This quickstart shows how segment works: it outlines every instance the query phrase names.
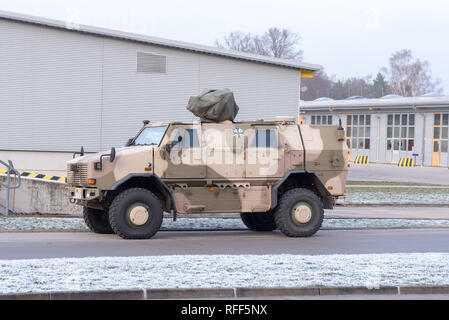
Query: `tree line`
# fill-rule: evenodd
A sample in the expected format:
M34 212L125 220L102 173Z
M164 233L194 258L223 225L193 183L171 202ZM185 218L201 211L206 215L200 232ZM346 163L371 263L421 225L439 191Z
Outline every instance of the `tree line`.
M340 78L334 75L330 76L323 70L315 73L314 79L302 78L301 93L301 98L306 101L311 101L323 97L339 100L354 96L361 96L367 98L378 98L392 94L406 97L417 96L432 92L439 94L443 92L440 80L433 78L429 62L414 57L411 50L406 49L391 53L388 66L380 68L376 76L369 75L360 77ZM239 31L232 32L221 40L216 40L216 46L221 48L291 60L302 61L303 53L299 46L301 38L299 34L288 29L273 27L261 35L256 35Z

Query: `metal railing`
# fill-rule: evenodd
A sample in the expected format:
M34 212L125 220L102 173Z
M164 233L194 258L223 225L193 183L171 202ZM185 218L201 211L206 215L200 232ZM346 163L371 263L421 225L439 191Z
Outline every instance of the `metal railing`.
M4 165L7 169L6 176L6 182L0 181L0 185L6 188L6 196L5 215L9 216L10 212L10 190L19 188L21 184L21 176L19 172L15 169L11 160L8 160L8 164L0 160L0 164ZM11 183L11 175L14 175L16 179L15 178L15 183L13 186Z

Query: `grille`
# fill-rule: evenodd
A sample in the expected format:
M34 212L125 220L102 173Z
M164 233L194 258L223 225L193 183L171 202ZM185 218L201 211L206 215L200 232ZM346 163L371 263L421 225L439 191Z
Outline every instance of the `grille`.
M87 179L88 181L87 174L87 164L84 164L80 163L78 164L68 164L67 167L67 182L68 184L77 185L83 185L87 184ZM75 166L75 171L73 171L71 166Z

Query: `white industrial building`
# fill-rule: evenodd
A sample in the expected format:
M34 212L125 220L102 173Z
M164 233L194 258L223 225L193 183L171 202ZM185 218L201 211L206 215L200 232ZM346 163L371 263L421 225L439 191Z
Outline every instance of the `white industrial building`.
M190 121L195 118L185 108L190 96L197 95L205 88L219 89L226 88L233 90L240 110L237 120L260 119L272 119L278 115L297 116L301 77L309 77L322 68L317 65L272 58L186 43L80 25L67 24L63 22L0 11L0 111L2 115L0 130L0 159L12 159L18 169L57 174L63 174L66 160L82 146L88 153L123 145L140 128L142 120L161 121L179 120Z
M401 159L412 159L415 165L442 167L448 167L449 163L448 153L449 103L449 97L432 94L426 96L406 98L394 95L390 95L380 99L364 99L357 98L337 101L325 98L321 98L311 102L300 102L300 117L306 124L315 125L338 125L340 119L347 135L347 144L351 152L351 157L353 161L358 156L367 156L370 163L386 163L399 164Z

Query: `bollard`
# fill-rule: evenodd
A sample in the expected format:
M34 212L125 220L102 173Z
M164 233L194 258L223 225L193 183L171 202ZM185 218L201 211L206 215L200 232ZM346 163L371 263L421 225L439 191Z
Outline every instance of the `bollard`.
M7 216L8 216L10 211L9 208L10 207L9 202L10 194L10 190L19 188L21 184L21 176L19 172L15 169L11 160L8 160L8 164L0 160L0 164L4 165L7 169L6 176L6 183L1 182L0 180L0 185L6 188L6 193L5 214ZM11 173L15 175L17 179L15 186L11 185Z

